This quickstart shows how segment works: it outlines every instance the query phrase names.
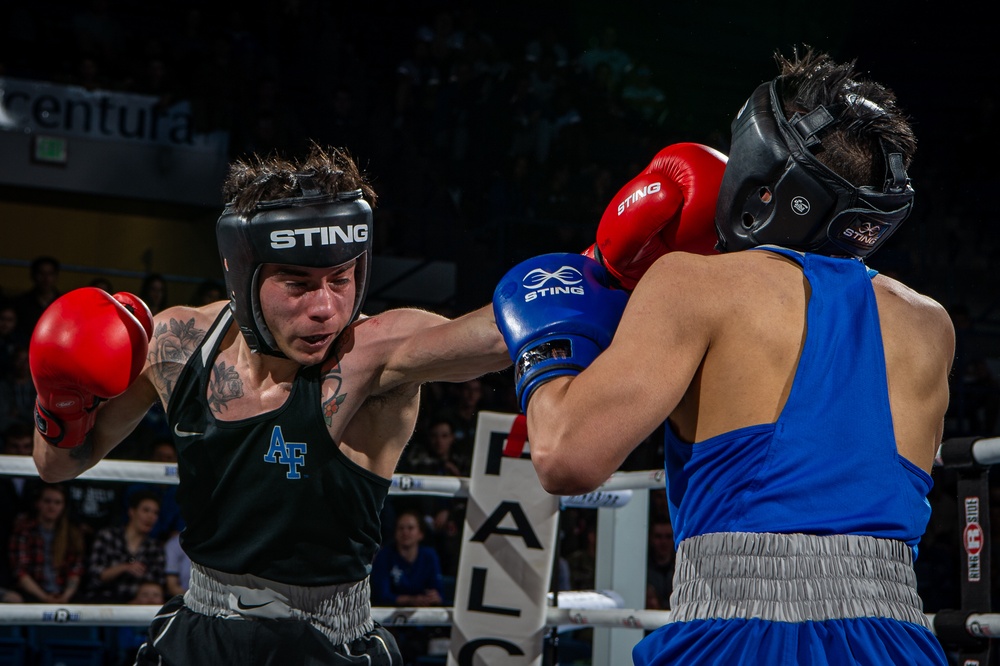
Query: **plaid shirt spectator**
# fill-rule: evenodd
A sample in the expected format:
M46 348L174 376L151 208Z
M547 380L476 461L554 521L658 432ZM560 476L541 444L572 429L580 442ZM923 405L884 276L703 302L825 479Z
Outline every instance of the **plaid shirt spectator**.
M20 522L11 538L10 547L10 554L13 577L16 582L23 575L28 575L44 588L48 579L45 570L46 560L45 543L37 520L30 519ZM65 589L69 580L73 578L80 579L84 570L82 553L68 549L61 567L55 568L55 583L58 589L45 591L52 593L60 592Z
M106 528L99 531L91 548L88 570L88 595L92 601L106 603L128 603L133 599L142 580L151 580L165 585L165 558L163 546L159 541L148 537L144 539L137 553L133 554L127 549L124 526ZM146 567L146 573L140 578L126 572L107 582L101 582L100 575L105 569L122 563L136 561L143 563Z

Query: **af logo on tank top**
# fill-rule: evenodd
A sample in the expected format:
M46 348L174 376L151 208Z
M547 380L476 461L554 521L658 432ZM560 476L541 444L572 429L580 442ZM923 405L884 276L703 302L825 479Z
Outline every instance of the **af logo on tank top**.
M289 470L285 477L289 479L298 479L302 478L298 468L305 464L304 458L308 445L304 442L286 442L280 425L275 425L272 431L268 451L264 458L265 462L278 464L289 465Z

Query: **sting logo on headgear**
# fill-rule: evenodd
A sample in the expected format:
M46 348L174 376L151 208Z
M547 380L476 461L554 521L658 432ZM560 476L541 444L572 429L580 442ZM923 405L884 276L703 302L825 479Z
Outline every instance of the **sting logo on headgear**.
M732 147L718 198L715 221L720 251L729 252L770 244L827 255L845 255L863 259L879 248L910 214L914 194L904 167L902 153L882 142L882 156L885 166L885 181L881 190L868 186L856 187L815 158L813 151L821 144L819 133L838 120L830 110L821 106L804 115L796 115L790 121L785 118L778 92L779 77L758 87L741 109L732 126ZM869 101L848 95L848 102L876 112L882 111Z
M259 279L261 266L270 263L311 268L334 268L356 260L355 278L357 283L354 307L349 322L359 315L365 297L370 276L370 260L372 241L372 210L359 189L331 195L320 191L313 182L311 172L296 177L303 196L262 202L247 214L240 214L228 205L217 222L216 232L232 313L252 351L282 357L261 313L259 298Z

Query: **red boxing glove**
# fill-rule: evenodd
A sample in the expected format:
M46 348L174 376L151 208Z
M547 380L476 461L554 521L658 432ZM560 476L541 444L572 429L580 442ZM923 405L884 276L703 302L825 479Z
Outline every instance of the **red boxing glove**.
M152 316L147 306L137 296L122 292L111 296L99 288L86 287L71 291L57 299L43 312L33 332L29 350L29 362L32 378L38 395L35 412L36 427L46 441L61 448L71 448L82 444L93 427L99 401L122 394L138 376L144 365L152 332Z
M599 224L595 244L585 254L599 260L624 289L631 291L652 263L665 253L677 250L706 255L716 253L715 246L718 240L714 222L717 198L728 157L712 148L697 143L678 143L663 148L645 170L621 189L606 209Z

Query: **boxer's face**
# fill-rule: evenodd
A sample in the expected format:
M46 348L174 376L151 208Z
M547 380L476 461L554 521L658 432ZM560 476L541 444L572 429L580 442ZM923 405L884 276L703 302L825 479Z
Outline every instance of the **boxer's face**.
M352 261L334 268L310 268L272 264L262 267L260 286L260 299L262 314L279 350L289 358L304 366L309 366L322 362L326 357L334 340L347 325L353 312L357 287L355 277L357 262Z

